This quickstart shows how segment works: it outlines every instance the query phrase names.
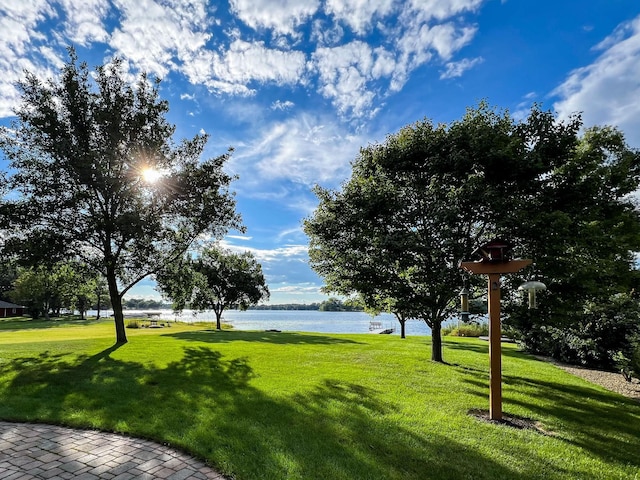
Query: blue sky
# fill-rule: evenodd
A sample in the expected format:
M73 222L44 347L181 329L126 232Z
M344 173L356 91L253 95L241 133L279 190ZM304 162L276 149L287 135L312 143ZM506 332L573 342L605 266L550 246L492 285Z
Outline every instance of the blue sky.
M222 241L227 248L252 251L262 264L272 293L271 303L306 303L323 300L322 281L307 265L307 239L301 229L302 219L311 214L317 202L310 189L316 184L336 188L350 176L350 164L362 146L383 141L388 134L425 117L438 122L451 122L482 99L521 118L535 101L563 117L581 111L586 125L614 124L624 131L631 147L640 147L640 3L635 0L252 0L210 1L202 0L13 0L0 2L0 123L8 124L19 98L14 85L26 68L45 77L55 75L66 57L65 46L74 44L80 57L94 67L115 55L124 58L132 77L142 69L163 78L162 94L171 104L170 120L177 125L177 138L190 137L202 130L210 134L206 156L215 156L236 148L227 170L240 176L234 185L238 209L248 230L244 235L233 232ZM143 281L129 297L159 297L151 281Z

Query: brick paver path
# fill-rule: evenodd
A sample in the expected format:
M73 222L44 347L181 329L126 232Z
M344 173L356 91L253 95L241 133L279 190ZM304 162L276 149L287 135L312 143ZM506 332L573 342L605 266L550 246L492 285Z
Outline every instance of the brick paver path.
M223 480L223 476L195 459L172 449L149 441L94 431L76 430L54 426L35 424L23 424L0 422L0 480L20 480L37 479L58 480L63 479L86 480L102 479L113 480L141 479L204 480L208 479Z

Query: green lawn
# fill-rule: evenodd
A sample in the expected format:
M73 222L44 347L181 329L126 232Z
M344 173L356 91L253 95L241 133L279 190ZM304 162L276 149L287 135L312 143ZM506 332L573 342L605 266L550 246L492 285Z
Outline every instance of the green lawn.
M394 336L213 331L183 324L161 329L128 329L129 344L113 347L114 329L111 322L65 322L47 323L0 321L0 419L36 421L116 431L166 442L207 460L221 471L238 479L597 479L640 479L640 404L600 388L517 351L513 345L503 346L504 413L539 421L548 434L483 422L468 414L471 409L488 409L488 345L476 339L445 338L445 365L430 362L430 337L401 338Z

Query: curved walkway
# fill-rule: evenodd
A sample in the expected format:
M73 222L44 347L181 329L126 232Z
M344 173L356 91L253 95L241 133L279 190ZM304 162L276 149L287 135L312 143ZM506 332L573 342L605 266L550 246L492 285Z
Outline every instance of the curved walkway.
M204 480L208 479L223 480L223 476L196 459L167 447L149 441L113 434L87 430L77 430L49 425L0 422L0 479L11 480L45 479L50 480L68 479L83 480L105 479L110 480L145 479Z

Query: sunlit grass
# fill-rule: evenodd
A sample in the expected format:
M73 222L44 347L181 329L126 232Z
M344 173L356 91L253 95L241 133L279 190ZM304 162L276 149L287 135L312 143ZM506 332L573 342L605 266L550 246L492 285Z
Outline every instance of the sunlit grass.
M430 362L429 337L400 338L396 336L217 331L206 327L172 323L169 329L128 329L129 343L115 349L112 320L92 324L23 329L28 322L0 331L0 417L7 420L41 421L124 432L170 443L205 459L227 474L240 479L487 479L636 478L640 468L640 404L587 383L550 365L517 352L513 346L504 345L504 413L537 420L549 434L486 423L468 415L469 410L488 408L488 371L487 344L475 339L445 338L445 365Z

